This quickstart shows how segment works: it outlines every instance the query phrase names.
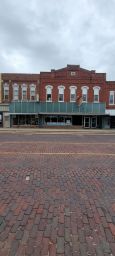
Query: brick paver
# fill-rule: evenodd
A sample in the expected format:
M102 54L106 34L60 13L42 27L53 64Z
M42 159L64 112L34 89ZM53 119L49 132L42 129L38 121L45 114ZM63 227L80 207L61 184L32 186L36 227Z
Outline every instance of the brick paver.
M82 256L89 255L96 256L115 255L115 137L113 134L101 135L96 132L96 134L71 133L67 134L45 134L19 133L4 133L0 134L0 256L35 256Z

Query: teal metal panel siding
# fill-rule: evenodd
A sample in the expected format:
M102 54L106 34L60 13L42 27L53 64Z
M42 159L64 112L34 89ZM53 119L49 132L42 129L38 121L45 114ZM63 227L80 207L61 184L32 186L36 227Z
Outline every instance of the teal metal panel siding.
M27 114L34 113L38 113L39 111L39 103L35 102L12 102L10 105L10 113L18 113L23 114L23 113Z
M99 114L97 113L103 113L104 115L105 111L105 103L82 103L81 106L79 106L75 103L66 103L60 102L62 103L57 102L55 103L46 102L42 103L38 103L40 104L40 113L95 113Z
M10 113L23 113L27 114L34 113L54 113L61 113L86 114L105 114L105 103L82 103L79 107L76 103L54 102L56 103L48 102L12 102L10 105Z

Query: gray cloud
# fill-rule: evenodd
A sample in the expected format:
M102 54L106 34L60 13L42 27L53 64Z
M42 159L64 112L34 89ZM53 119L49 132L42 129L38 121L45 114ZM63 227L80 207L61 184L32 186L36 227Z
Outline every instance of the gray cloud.
M115 62L115 17L114 13L115 7L115 0L108 1L104 0L65 0L49 0L45 1L37 0L19 0L1 0L0 17L0 68L0 72L27 72L34 73L51 69L52 68L60 68L65 66L68 64L78 64L87 69L94 69L98 72L107 72L107 78L111 80L115 80L115 74L114 70Z

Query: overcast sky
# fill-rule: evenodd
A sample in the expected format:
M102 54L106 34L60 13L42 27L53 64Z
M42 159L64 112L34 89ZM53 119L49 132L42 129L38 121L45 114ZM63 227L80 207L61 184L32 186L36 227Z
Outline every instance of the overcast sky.
M53 68L56 69L64 67L68 64L75 64L90 70L94 69L98 72L107 72L107 79L111 80L115 80L115 0L38 0L1 0L0 3L0 72L34 73L38 73L41 71L48 71Z

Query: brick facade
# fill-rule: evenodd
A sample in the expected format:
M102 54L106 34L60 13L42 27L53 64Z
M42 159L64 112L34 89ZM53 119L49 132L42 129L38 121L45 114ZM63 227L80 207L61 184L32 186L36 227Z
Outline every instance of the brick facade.
M25 84L27 85L27 100L30 100L30 84L35 84L36 86L36 94L40 93L39 92L39 83L40 75L38 74L9 74L5 73L7 74L1 74L2 80L2 102L5 103L10 103L13 99L13 86L16 82L17 85L19 85L19 100L21 100L22 99L21 88L22 85ZM8 100L4 100L4 85L5 83L9 84L9 98Z
M89 102L93 102L93 87L95 86L99 86L101 87L100 94L100 101L104 102L107 100L106 99L102 91L102 90L105 91L106 89L106 78L105 74L98 74L93 71L88 71L83 69L78 66L72 66L68 65L67 68L62 69L57 71L54 71L54 70L48 73L44 73L46 72L40 74L40 80L41 90L40 97L42 101L45 101L46 93L45 88L46 84L51 84L53 87L53 101L58 101L58 86L60 85L64 85L65 87L65 94L64 96L65 102L69 102L70 100L70 91L69 87L72 85L78 86L77 87L77 94L80 95L82 94L81 86L87 86L89 87L88 100ZM71 72L76 72L76 74L75 76L71 76Z
M109 104L109 91L114 90L115 90L115 82L110 82L106 81L106 74L104 73L97 73L94 71L90 71L83 69L76 65L67 65L67 67L59 70L51 70L51 72L42 72L39 74L1 74L2 82L2 102L5 103L11 102L13 99L13 84L15 83L19 85L19 100L21 100L22 99L21 94L21 88L22 84L26 84L27 86L27 100L30 100L30 84L35 84L36 86L36 95L39 94L39 99L42 103L46 101L46 85L51 85L53 86L52 93L52 102L58 102L58 86L63 85L65 86L64 95L64 102L69 102L70 100L70 89L69 87L73 85L77 86L77 95L82 95L82 86L87 86L89 87L88 94L88 102L93 102L94 100L94 94L93 87L98 86L100 87L99 98L99 102L106 102L107 109L108 108L110 108L115 109L115 107L113 104L112 108ZM4 83L8 83L9 85L9 98L8 100L4 100L4 88L3 90ZM75 75L71 75L71 72L75 72Z
M93 70L90 71L82 68L78 65L67 65L67 67L61 69L55 70L54 69L49 72L40 72L40 74L13 74L1 73L1 84L0 88L1 96L1 103L4 104L8 103L10 107L13 101L14 103L13 92L13 88L14 84L17 84L19 89L18 94L18 99L14 101L20 102L25 101L27 105L31 101L30 94L30 86L31 84L35 85L35 102L39 101L41 104L47 102L46 95L46 87L51 85L52 91L52 95L51 99L52 105L51 107L53 108L54 104L59 102L58 94L59 92L59 86L64 86L64 100L63 102L68 104L71 102L70 97L70 87L73 86L76 88L76 98L75 102L77 105L77 98L83 97L83 93L82 88L87 87L88 88L87 93L87 104L94 103L94 87L99 88L99 101L95 103L100 103L105 104L105 115L107 111L108 116L109 115L115 116L114 109L115 111L115 103L111 104L109 103L110 97L110 91L115 91L115 81L106 81L106 73L97 73ZM26 100L22 99L22 87L24 83L27 87L27 96ZM9 94L8 99L4 99L4 86L6 83L9 87ZM85 114L90 115L90 114L95 115L95 112L90 112L90 111ZM41 107L39 105L39 111L36 110L36 114L41 111ZM76 117L78 113L79 114L76 109ZM46 108L45 115L48 111ZM36 108L34 105L34 109ZM66 110L66 114L68 114L67 112ZM30 114L29 112L26 114Z

